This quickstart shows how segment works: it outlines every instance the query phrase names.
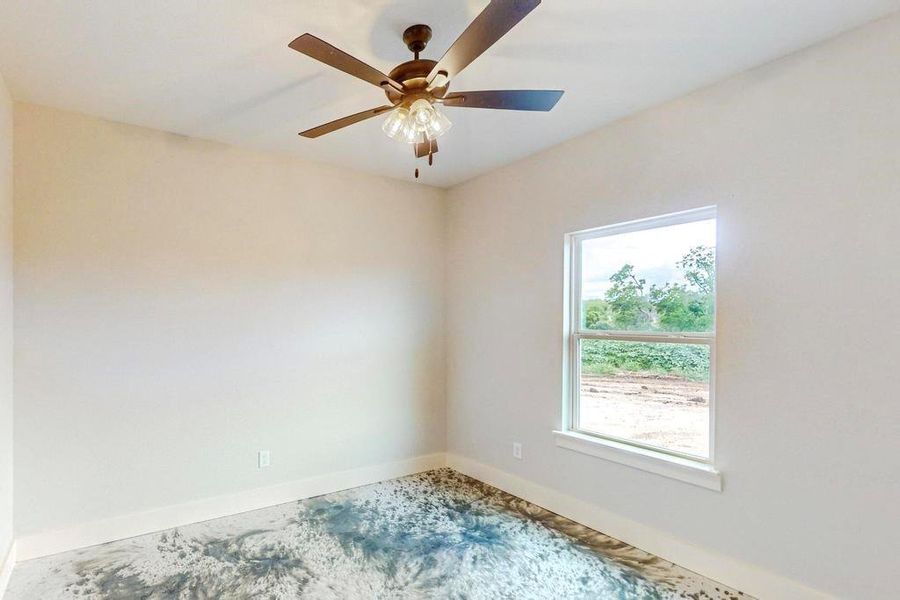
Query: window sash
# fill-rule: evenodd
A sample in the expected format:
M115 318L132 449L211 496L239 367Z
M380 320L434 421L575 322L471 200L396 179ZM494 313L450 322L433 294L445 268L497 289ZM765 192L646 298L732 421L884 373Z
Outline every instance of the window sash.
M656 343L692 344L708 344L715 340L715 332L651 332L633 331L587 330L579 329L572 332L572 336L582 339L602 339L624 341Z
M608 440L631 446L712 465L714 461L715 373L715 338L697 338L691 341L684 339L648 339L644 336L617 336L599 336L593 335L585 336L571 335L568 353L570 357L569 366L570 390L568 396L568 417L565 424L569 431L596 438ZM608 434L582 429L580 423L581 357L581 342L585 339L601 339L617 341L682 344L701 344L709 346L710 354L709 381L708 456L695 455Z
M717 209L713 206L639 220L568 234L569 274L568 288L570 296L569 318L569 333L587 336L602 333L610 335L650 335L683 336L699 338L714 338L717 319L717 309L713 314L713 332L670 332L591 330L582 328L583 319L582 292L582 243L587 240L626 233L717 218Z

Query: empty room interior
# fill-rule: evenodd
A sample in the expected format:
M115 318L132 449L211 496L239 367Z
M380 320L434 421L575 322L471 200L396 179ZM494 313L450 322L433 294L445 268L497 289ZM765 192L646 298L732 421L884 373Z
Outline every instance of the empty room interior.
M269 0L254 2L195 0L0 0L0 596L3 600L420 599L475 600L896 600L900 588L900 0Z

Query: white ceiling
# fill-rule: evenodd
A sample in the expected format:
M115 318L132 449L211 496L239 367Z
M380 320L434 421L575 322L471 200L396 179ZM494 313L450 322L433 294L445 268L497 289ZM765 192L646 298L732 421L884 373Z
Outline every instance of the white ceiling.
M299 156L408 180L416 165L409 147L382 135L379 117L315 140L299 138L296 132L386 102L382 91L291 50L286 45L300 33L310 32L384 71L411 57L399 37L406 26L423 21L433 27L434 38L422 57L437 59L487 2L478 0L4 0L0 2L0 68L15 99L87 113L114 120L245 146L290 152ZM613 121L900 9L900 0L547 0L454 81L451 90L538 88L567 90L561 101L550 114L446 108L455 126L443 139L433 168L422 167L422 182L447 187Z

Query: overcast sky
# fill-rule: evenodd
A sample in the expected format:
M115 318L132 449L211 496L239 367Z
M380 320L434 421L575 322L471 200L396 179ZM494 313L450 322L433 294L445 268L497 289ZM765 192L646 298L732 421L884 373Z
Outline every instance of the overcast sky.
M715 219L706 220L590 239L583 242L582 249L583 264L582 269L582 299L602 298L610 286L609 277L626 264L633 264L636 275L647 280L648 289L650 284L684 283L676 264L691 248L701 245L715 248L716 240Z

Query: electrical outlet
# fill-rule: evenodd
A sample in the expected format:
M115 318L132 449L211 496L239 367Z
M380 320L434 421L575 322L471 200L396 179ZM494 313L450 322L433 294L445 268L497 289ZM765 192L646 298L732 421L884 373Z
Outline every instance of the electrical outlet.
M515 459L522 460L522 444L518 442L514 442L512 446L512 454Z
M264 468L269 467L271 463L269 450L259 450L258 453L258 468Z

